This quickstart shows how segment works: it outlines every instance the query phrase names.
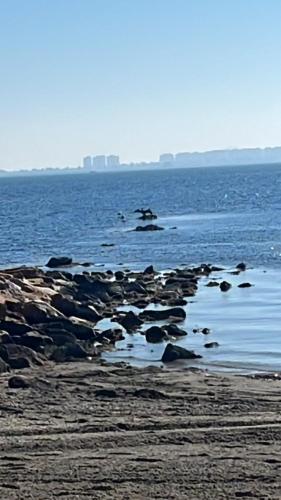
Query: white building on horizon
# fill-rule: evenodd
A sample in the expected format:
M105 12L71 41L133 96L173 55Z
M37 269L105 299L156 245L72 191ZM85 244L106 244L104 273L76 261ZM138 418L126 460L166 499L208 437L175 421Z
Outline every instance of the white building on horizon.
M104 169L106 166L106 159L105 155L96 155L98 156L94 156L92 162L93 169Z
M83 158L83 167L84 169L88 169L88 170L92 168L92 158L91 156L87 156Z
M110 155L108 156L107 157L107 167L116 167L120 165L119 155Z
M159 163L172 163L174 160L174 155L171 153L164 153L159 156Z

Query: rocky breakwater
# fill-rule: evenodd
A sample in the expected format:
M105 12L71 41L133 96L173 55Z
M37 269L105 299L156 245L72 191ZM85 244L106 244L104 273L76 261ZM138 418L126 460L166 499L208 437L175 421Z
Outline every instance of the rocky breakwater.
M103 349L107 349L123 338L124 332L136 332L146 323L166 322L163 328L165 336L185 334L174 324L182 321L186 314L181 306L187 304L187 298L195 295L199 278L203 275L207 276L213 271L210 266L203 265L192 269L179 269L166 273L157 273L151 265L142 272L84 272L76 275L67 270L51 270L45 271L39 268L31 268L25 267L0 271L0 372L40 365L49 362L63 362L96 357ZM116 322L118 326L104 330L99 327L99 322L104 319ZM120 305L133 305L141 312L119 311ZM166 307L155 311L150 304L158 304Z

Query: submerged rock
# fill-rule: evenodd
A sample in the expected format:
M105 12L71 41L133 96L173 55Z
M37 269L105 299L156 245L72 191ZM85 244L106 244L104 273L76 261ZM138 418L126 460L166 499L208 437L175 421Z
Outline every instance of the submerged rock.
M151 310L148 309L139 314L140 319L144 320L145 321L162 321L166 320L181 321L185 319L186 318L186 314L185 310L180 307L176 307L172 308L163 310L155 310L151 309Z
M139 232L152 231L160 230L164 230L164 228L160 226L152 224L149 224L145 226L137 226L135 229L135 231Z
M198 355L193 352L195 351L191 351L179 346L176 346L170 343L166 345L166 347L164 352L162 356L162 361L165 363L174 361L180 359L198 359L202 357L201 355Z

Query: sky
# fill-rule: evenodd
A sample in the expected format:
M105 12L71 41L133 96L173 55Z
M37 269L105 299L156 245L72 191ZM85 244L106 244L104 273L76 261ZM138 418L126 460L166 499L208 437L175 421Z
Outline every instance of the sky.
M281 4L278 0L0 0L0 168L11 169L57 166L78 166L85 155L118 153L123 162L157 160L159 153L245 147L260 147L281 145Z

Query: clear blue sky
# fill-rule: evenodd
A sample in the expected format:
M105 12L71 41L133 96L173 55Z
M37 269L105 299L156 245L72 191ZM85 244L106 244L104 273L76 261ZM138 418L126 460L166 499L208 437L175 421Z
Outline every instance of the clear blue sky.
M145 160L156 159L159 153L232 147L281 145L281 0L0 0L0 58L1 64L0 93L0 168L40 167L50 165L78 165L85 154L119 153L123 160Z

